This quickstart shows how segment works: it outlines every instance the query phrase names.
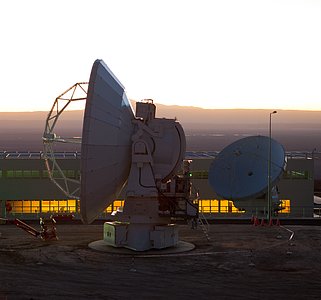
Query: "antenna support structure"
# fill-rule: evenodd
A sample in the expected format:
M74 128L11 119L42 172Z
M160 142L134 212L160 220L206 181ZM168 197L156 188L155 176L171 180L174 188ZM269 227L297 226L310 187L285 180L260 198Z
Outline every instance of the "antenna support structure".
M186 146L185 134L181 125L176 119L156 118L156 107L152 99L146 99L136 103L136 113L125 93L125 88L104 62L98 59L94 62L91 72L89 82L77 83L56 98L47 118L43 136L44 150L44 158L50 179L68 198L80 200L80 211L83 223L90 224L116 199L125 198L124 207L112 213L111 221L104 223L104 234L103 241L106 246L123 247L138 251L171 247L178 245L178 227L171 220L176 219L198 219L198 200L192 196L189 167L190 161L184 161ZM85 99L85 107L81 137L66 138L56 134L58 120L70 104ZM80 167L80 178L68 178L60 167L54 149L55 143L72 143L81 145Z
M175 175L183 162L185 151L185 137L183 129L179 123L173 119L155 118L156 112L156 107L152 100L148 99L136 103L136 117L132 122L135 129L132 136L131 165L127 183L125 204L123 210L114 213L115 221L104 223L104 241L109 245L116 247L125 247L137 251L144 251L152 248L161 249L178 245L178 225L171 223L171 217L180 215L197 217L199 207L189 201L190 187L187 162L185 162L185 172L179 176Z
M55 132L57 128L58 121L62 116L63 112L65 112L70 105L79 101L86 101L87 97L88 82L77 82L57 97L54 102L51 109L48 114L45 124L45 127L42 139L44 147L43 159L44 159L49 178L56 186L60 190L69 198L79 200L80 188L80 178L68 178L61 168L57 160L54 149L56 144L60 143L75 144L81 144L81 137L62 137L56 134Z

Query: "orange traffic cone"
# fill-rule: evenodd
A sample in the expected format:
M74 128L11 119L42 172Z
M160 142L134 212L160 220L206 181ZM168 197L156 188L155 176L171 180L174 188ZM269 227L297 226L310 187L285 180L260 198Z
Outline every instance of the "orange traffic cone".
M277 219L276 220L275 226L280 226L281 225L280 222L279 218Z
M270 226L273 226L273 219L271 217L268 224L268 226L272 227Z
M260 226L265 226L265 224L266 226L265 221L263 217L260 224Z
M253 219L253 226L258 226L260 223L258 217L255 216Z

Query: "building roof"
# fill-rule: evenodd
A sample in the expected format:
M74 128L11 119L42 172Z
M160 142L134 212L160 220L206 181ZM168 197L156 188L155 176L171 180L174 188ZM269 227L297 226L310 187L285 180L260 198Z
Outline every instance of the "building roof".
M0 159L43 159L44 155L43 151L0 151ZM209 159L213 159L218 155L219 151L186 151L185 159L203 159L201 158ZM56 159L81 159L81 152L71 151L59 151L53 153ZM306 158L304 159L312 158L313 154L318 154L320 157L321 152L317 152L291 151L286 153L287 158Z

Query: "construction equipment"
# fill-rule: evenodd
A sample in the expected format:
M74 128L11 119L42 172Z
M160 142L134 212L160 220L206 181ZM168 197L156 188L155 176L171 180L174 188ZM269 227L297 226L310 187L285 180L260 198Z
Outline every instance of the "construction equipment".
M43 240L45 241L54 239L58 240L57 232L55 224L57 224L56 223L55 219L51 216L50 218L51 222L51 226L49 229L48 227L45 223L43 218L40 218L40 225L41 229L39 230L36 229L22 221L16 218L14 221L14 224L31 235L37 238L39 237Z

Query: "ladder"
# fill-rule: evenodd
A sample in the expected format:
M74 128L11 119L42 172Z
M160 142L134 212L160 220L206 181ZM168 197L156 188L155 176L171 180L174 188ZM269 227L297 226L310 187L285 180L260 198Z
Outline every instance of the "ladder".
M210 241L209 232L210 227L208 222L203 213L204 212L199 212L198 217L198 221L203 232L206 237L207 241Z

